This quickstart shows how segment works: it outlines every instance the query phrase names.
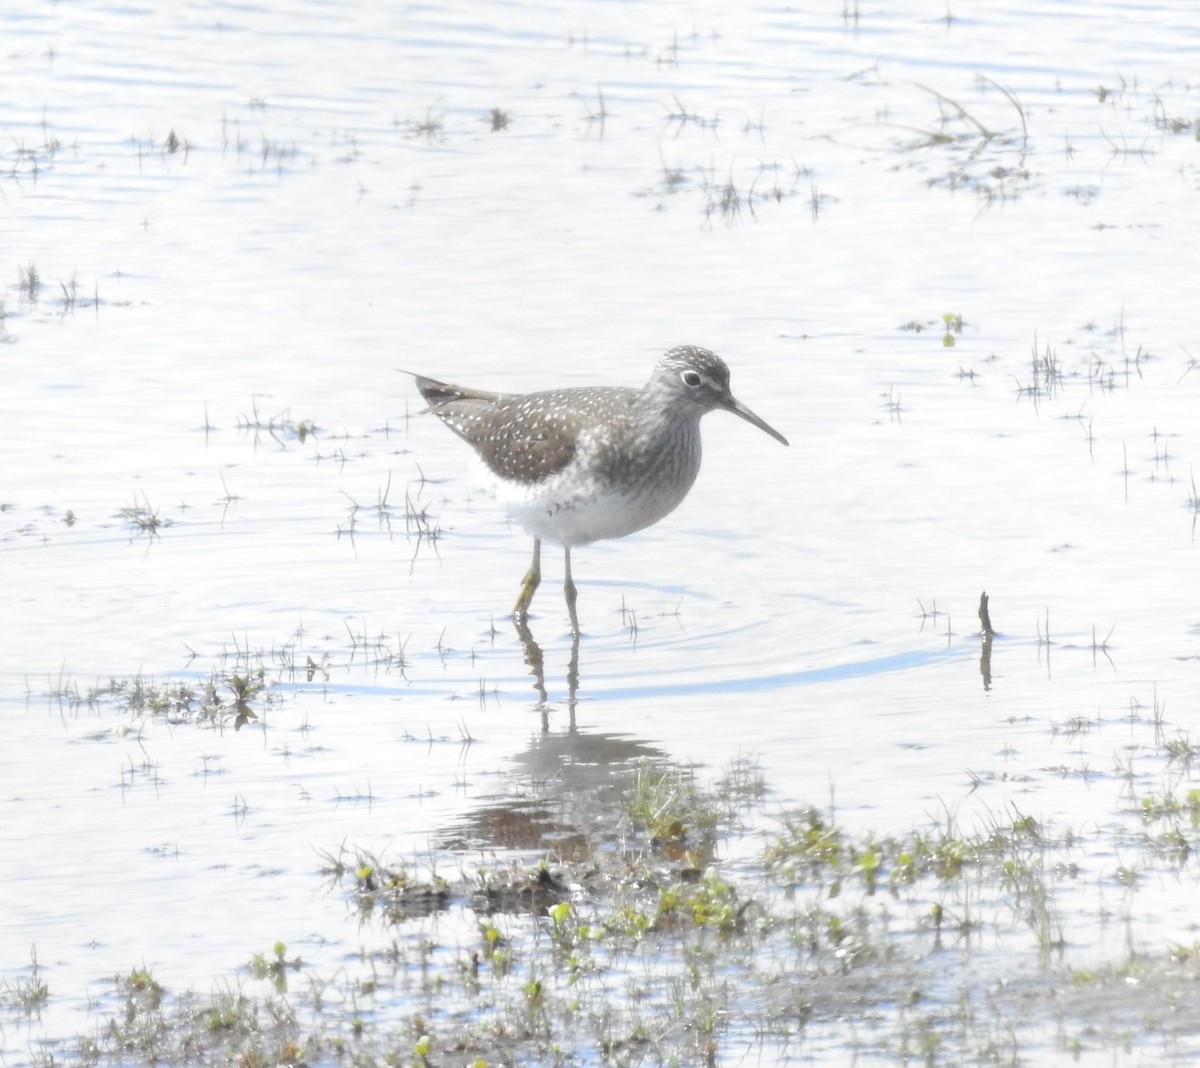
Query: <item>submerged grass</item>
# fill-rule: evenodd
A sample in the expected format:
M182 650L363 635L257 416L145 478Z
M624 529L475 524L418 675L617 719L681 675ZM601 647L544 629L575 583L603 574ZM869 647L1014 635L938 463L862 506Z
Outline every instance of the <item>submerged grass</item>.
M50 997L50 990L42 975L37 959L36 946L31 950L31 963L27 974L9 979L0 980L0 1008L21 1013L28 1017L37 1017Z
M239 729L249 720L259 718L251 704L270 705L276 698L269 692L265 666L250 669L215 671L206 678L158 678L140 675L120 679L114 678L82 688L76 680L65 677L48 681L44 693L61 707L75 711L109 706L136 719L160 719L172 723L192 723L218 726L230 721ZM35 688L27 682L29 696L33 696Z
M1130 1049L1170 1057L1199 1052L1200 948L1179 934L1151 949L1130 934L1105 947L1096 930L1133 931L1141 892L1161 882L1193 880L1200 835L1200 793L1191 783L1196 749L1185 730L1171 728L1158 692L1114 718L1073 716L1045 728L1069 748L1119 722L1122 738L1136 729L1141 770L1152 752L1161 776L1153 780L1127 760L1112 770L1120 801L1100 826L1069 828L1010 803L968 818L947 806L906 830L875 831L851 824L832 804L767 813L771 789L753 760L740 758L713 779L662 759L642 760L587 785L542 772L462 826L443 830L435 854L405 861L345 845L324 848L321 867L329 892L345 899L353 936L338 915L316 941L356 943L334 966L267 941L246 947L229 978L209 994L166 989L144 966L132 966L95 998L91 1033L54 1043L39 1055L45 1064L619 1065L775 1063L792 1059L841 1064L852 1058L920 1061L929 1064L1024 1064L1064 1057L1120 1064ZM405 669L406 645L355 620L333 664L329 650L306 646L300 629L281 647L259 652L238 641L213 671L175 678L128 677L84 687L63 674L41 690L61 707L116 710L139 731L154 723L215 729L265 715L282 697L278 681L327 678L331 669ZM0 975L0 1028L23 1027L54 1001L53 983L38 971ZM162 780L149 756L124 771L123 786ZM1045 770L1057 777L1097 778L1079 765ZM1101 903L1082 920L1072 913L1089 897Z
M361 947L325 976L281 943L251 951L237 977L207 994L167 991L144 966L115 977L95 1003L95 1030L46 1052L45 1063L426 1066L735 1064L750 1060L840 1063L855 1058L951 1065L1045 1063L1048 1057L1117 1059L1133 1048L1173 1055L1190 1048L1200 1016L1200 945L1171 944L1159 952L1077 952L1063 899L1081 879L1080 836L1010 807L967 828L949 810L900 835L853 830L831 809L807 807L762 819L767 786L753 760L737 760L709 786L689 770L658 760L641 762L581 801L590 818L569 857L554 851L490 854L475 844L406 862L343 845L319 853L327 889L346 898ZM1141 863L1182 873L1194 852L1200 813L1196 790L1169 790L1129 799L1143 832ZM30 974L0 983L0 1009L28 1014L51 999L34 959ZM1136 887L1138 872L1123 866L1113 877ZM114 688L132 699L139 686Z

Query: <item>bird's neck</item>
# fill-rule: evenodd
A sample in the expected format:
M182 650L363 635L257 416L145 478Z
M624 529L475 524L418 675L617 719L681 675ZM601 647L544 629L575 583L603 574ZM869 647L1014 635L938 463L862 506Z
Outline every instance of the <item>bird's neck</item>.
M641 399L641 410L635 413L636 441L634 452L647 458L649 463L654 464L664 455L687 456L689 463L699 464L700 442L699 420L703 412L689 405L681 410L669 403L670 398L644 394Z

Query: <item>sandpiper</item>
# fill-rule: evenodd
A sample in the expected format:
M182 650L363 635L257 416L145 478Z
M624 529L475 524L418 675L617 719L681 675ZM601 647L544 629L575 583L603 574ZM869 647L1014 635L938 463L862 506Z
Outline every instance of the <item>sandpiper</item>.
M578 635L577 594L571 572L571 547L635 532L658 522L682 502L697 477L701 461L700 418L717 408L733 412L787 446L785 437L732 396L728 366L714 352L688 344L671 349L660 359L646 385L639 389L624 387L575 387L520 394L506 394L458 386L414 375L429 410L473 447L498 481L498 498L534 540L532 563L522 583L513 616L523 624L541 577L540 556L543 539L563 546L565 555L565 595L574 632Z

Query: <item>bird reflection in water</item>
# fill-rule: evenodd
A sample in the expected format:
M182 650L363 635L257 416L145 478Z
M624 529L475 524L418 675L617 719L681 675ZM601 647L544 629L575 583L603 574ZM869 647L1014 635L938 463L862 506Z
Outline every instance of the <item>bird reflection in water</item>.
M545 660L543 650L535 638L527 620L514 618L514 626L523 649L524 659L534 679L534 688L538 696L537 706L541 713L543 734L549 732L550 701L545 679ZM571 648L567 672L567 703L569 718L567 729L572 732L576 731L576 710L580 679L579 668L580 634L577 628L572 627Z

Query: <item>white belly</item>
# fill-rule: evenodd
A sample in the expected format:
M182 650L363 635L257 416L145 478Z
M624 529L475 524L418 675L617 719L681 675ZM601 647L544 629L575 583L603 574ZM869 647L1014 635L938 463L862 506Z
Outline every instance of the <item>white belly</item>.
M615 486L612 481L583 474L574 463L560 473L532 486L503 481L498 487L498 497L512 516L531 536L567 546L628 535L656 523L676 508L687 495L699 470L700 458L698 437L695 449L676 450L644 478L634 480L627 486Z

